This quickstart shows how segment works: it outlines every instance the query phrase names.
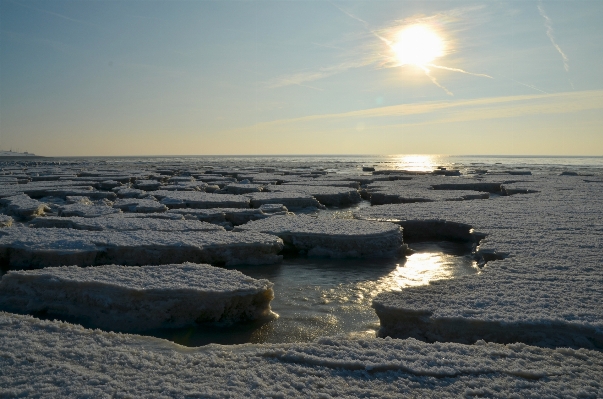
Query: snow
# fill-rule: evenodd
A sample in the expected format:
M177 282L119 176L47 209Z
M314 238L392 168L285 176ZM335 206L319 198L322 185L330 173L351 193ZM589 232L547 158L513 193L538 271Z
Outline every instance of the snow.
M53 266L70 265L86 266L107 264L140 265L150 265L188 262L231 265L244 264L272 264L280 262L281 256L277 255L283 247L282 240L275 236L253 232L235 233L217 230L207 231L158 231L148 230L126 231L93 231L62 228L10 228L0 238L0 262L12 269L29 269Z
M119 199L113 203L113 207L120 209L125 212L143 213L164 212L168 210L166 206L153 199L142 199L131 198L127 199Z
M477 396L518 398L569 397L597 398L603 396L603 353L588 350L548 349L516 344L507 345L479 342L475 346L447 343L428 344L411 339L407 340L386 339L350 340L339 338L323 338L313 343L270 345L245 345L234 348L215 345L193 349L185 348L159 339L91 330L67 323L40 320L27 316L0 313L0 396L21 397L39 395L53 397L147 397L152 398L221 397L337 397L346 398L369 397L395 398L404 397L473 397Z
M277 235L288 245L299 251L306 251L309 255L339 257L396 257L402 255L405 249L401 228L393 223L374 222L355 220L317 218L303 215L299 216L275 216L265 219L251 222L235 228L235 231L253 231Z
M114 208L108 205L93 205L90 201L89 203L83 202L78 202L80 203L69 204L58 207L58 215L65 217L70 217L74 216L92 218L122 213L121 209Z
M17 313L28 313L44 311L47 315L82 320L87 326L116 331L140 331L159 328L174 328L206 323L232 324L238 322L272 318L270 303L273 297L272 284L266 280L256 280L236 271L200 264L185 263L181 265L169 265L130 267L111 265L83 268L75 266L53 267L30 271L9 271L0 282L0 309Z
M45 212L50 211L50 209L47 204L38 201L30 198L27 194L21 194L15 196L0 198L0 205L6 206L8 214L21 219L31 219L45 214Z
M428 341L448 341L470 343L480 339L498 342L520 341L536 345L603 348L603 283L600 266L603 260L603 229L600 220L603 207L602 187L573 179L553 176L528 176L529 180L504 185L514 187L518 184L538 192L522 195L505 196L481 201L438 202L375 206L357 211L356 216L363 219L395 221L405 228L405 237L424 234L425 228L438 220L450 226L448 233L466 241L479 241L475 256L487 262L479 275L434 283L427 286L380 294L373 303L381 322L380 336L413 337ZM483 189L483 182L476 182L476 189ZM466 188L468 184L456 185Z
M62 217L49 217L39 218L31 222L28 226L39 228L67 228L81 230L101 231L106 230L129 231L142 230L165 231L224 231L224 228L218 225L194 220L175 220L172 218L164 218L160 219L151 217L141 218L123 217L123 214L116 214L115 216L102 218Z
M298 192L261 192L257 193L246 194L250 199L251 207L258 208L266 204L281 204L285 206L290 210L299 210L305 208L323 208L323 206L312 196L306 193Z
M272 192L299 193L306 193L317 199L322 205L331 206L348 206L360 202L361 198L357 190L349 187L335 187L319 185L279 185L275 186L268 186L267 189Z
M161 200L160 202L171 209L184 208L208 209L211 208L249 208L249 199L238 195L219 194L191 191L170 191L161 190L153 192L153 196Z

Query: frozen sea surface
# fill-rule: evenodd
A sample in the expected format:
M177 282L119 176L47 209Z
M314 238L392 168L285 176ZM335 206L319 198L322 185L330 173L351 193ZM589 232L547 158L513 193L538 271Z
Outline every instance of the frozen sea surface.
M226 234L220 227L243 226L254 218L230 220L228 211L214 209L239 198L245 205L257 186L314 186L291 198L275 192L268 201L280 210L278 199L310 198L311 208L288 209L306 217L318 217L327 227L330 219L361 219L402 225L404 242L416 251L398 259L333 258L286 255L280 264L249 266L237 256L236 269L251 277L272 281L275 295L271 309L281 317L270 322L233 329L192 328L151 331L158 338L110 333L70 324L5 313L0 313L0 396L106 396L182 397L194 395L216 397L242 396L439 397L479 396L496 397L603 397L603 358L603 158L413 156L82 158L2 162L0 172L0 198L16 197L41 208L26 217L8 217L16 209L9 199L0 204L0 270L27 267L24 259L32 255L39 266L76 258L59 249L77 250L83 241L100 254L115 239L96 231L32 228L59 220L61 210L75 202L90 221L81 221L87 226L114 226L110 215L86 209L115 209L116 191L147 200L173 198L176 209L167 213L142 214L128 208L119 225L167 226L162 232L125 231L113 233L124 246L124 263L130 251L144 253L150 264L156 260L145 237L159 235L173 253L181 253L183 230L168 227L195 221L216 224L215 238ZM198 349L181 347L211 343L253 343L239 346L208 345ZM160 217L161 222L127 222L127 218ZM234 182L240 194L220 193L221 189ZM372 195L387 192L384 206ZM405 203L407 198L427 199L432 202ZM224 259L233 255L227 248L219 255ZM89 264L103 265L103 254ZM340 192L353 201L340 201ZM240 212L254 212L251 204Z

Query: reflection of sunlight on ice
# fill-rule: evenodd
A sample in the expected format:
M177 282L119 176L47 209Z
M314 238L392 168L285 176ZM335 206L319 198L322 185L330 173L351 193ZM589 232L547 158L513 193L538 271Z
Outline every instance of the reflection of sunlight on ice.
M402 155L398 156L394 156L393 162L394 169L400 170L419 171L432 171L438 166L436 156L428 155Z

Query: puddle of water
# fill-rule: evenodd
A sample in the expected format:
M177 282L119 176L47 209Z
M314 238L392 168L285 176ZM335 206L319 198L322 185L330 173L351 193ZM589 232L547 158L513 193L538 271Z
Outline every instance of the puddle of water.
M229 328L202 327L173 330L152 331L151 335L165 338L186 346L197 346L213 343L224 344L306 342L324 336L342 335L358 337L374 337L379 326L379 321L371 305L373 299L379 292L403 289L405 287L428 284L432 280L455 278L463 275L479 273L479 269L464 245L446 242L439 243L417 243L411 247L417 252L402 260L375 260L308 258L297 258L285 259L281 265L261 266L244 266L234 268L252 277L268 279L274 283L275 298L271 304L272 310L280 316L269 323L240 325Z

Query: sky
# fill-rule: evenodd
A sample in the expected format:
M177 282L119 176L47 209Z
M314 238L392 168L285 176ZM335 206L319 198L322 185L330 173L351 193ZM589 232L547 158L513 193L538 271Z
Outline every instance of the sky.
M603 155L603 1L320 1L56 1L0 0L0 150L26 151L48 156L295 154Z

